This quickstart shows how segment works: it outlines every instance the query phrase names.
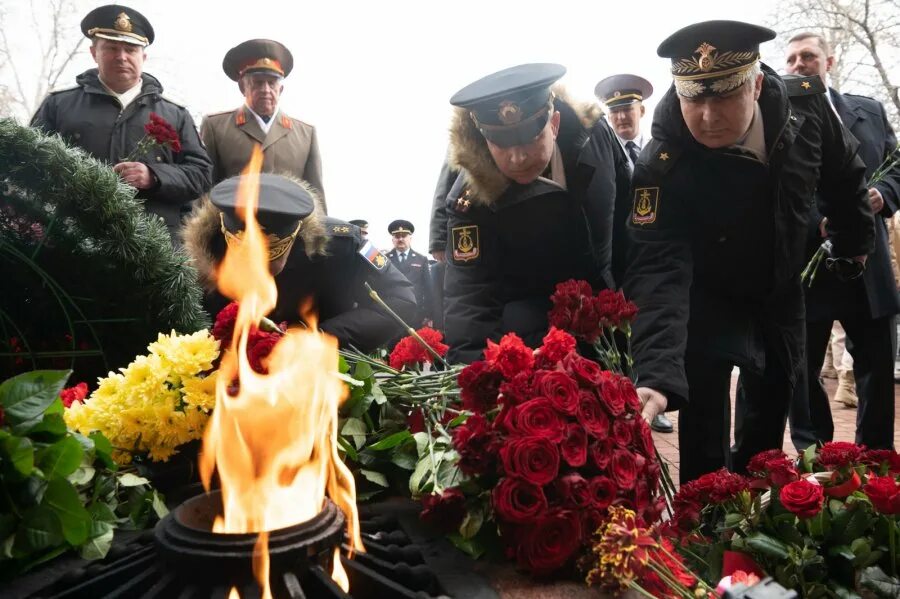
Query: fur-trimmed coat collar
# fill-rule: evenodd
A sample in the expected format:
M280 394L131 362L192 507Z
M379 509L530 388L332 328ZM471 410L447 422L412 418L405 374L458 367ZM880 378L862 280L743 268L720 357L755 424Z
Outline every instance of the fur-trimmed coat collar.
M224 254L226 246L220 223L219 211L211 202L207 193L200 200L186 220L181 233L185 248L192 259L199 276L199 281L206 291L216 290L216 270ZM299 234L304 250L308 256L325 255L328 239L324 224L325 212L323 202L312 186L306 182L292 177L287 177L299 184L314 199L315 207L313 212L306 220ZM296 247L290 251L297 251Z
M466 109L455 108L451 122L450 135L449 166L453 169L466 172L467 182L476 203L491 205L499 199L510 184L510 180L500 172L493 160L484 137L478 130ZM563 162L568 172L577 160L578 154L594 124L604 115L595 102L578 102L571 99L562 85L557 84L551 89L555 95L554 106L561 113L560 128L557 142L563 157Z

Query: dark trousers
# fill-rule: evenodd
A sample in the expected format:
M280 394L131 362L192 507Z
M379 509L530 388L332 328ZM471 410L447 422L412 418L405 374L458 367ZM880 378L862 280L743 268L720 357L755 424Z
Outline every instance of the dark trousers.
M791 384L782 366L773 358L769 360L764 373L742 372L741 392L743 409L742 419L736 424L734 450L730 446L731 405L730 390L733 363L727 360L711 357L699 351L687 351L685 366L689 389L689 402L679 410L679 425L680 482L683 484L704 474L724 467L743 473L750 458L761 450L781 448L791 392Z
M853 358L858 401L855 442L874 449L892 449L894 436L894 384L893 375L896 333L893 316L875 319L856 317L839 319L846 333L846 347ZM807 362L805 371L806 383L799 386L791 402L790 420L792 441L799 452L812 444L831 441L834 433L834 426L828 397L820 379L820 372L832 328L832 321L807 322Z

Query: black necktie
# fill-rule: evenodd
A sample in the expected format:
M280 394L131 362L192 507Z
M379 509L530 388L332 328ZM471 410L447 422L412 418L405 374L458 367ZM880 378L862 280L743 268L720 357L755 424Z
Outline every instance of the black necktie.
M272 117L272 115L266 116L260 115L260 117L263 121L264 123L268 124Z
M632 164L636 164L639 154L636 143L630 139L625 145L626 149L631 160Z
M402 264L405 260L405 253L400 253L399 256L399 263Z

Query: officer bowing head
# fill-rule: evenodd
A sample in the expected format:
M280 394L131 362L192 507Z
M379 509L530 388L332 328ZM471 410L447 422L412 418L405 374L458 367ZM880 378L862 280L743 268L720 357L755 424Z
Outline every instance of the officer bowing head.
M465 109L486 142L492 158L500 172L508 178L520 184L528 184L544 173L551 161L560 125L560 114L554 107L551 86L565 74L566 68L557 64L538 63L515 66L484 77L468 85L453 95L450 101L452 105Z
M278 175L261 174L256 218L268 242L269 270L274 277L283 271L297 238L316 224L316 200L312 191L302 182ZM227 245L242 243L245 223L238 211L238 188L242 177L232 177L216 185L210 192L209 196L218 213L222 241ZM217 247L224 253L225 246L220 242Z
M657 51L659 56L671 59L671 71L684 120L695 141L709 148L721 148L735 145L745 137L754 119L763 83L763 77L759 63L759 44L775 37L775 32L765 27L734 21L707 21L682 28L660 44Z

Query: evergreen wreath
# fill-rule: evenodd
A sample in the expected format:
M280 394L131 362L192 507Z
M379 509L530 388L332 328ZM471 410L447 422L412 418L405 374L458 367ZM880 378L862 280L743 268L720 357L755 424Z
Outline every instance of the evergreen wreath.
M80 149L68 147L58 135L47 135L9 119L0 119L0 270L3 274L6 301L0 298L0 371L5 370L10 357L15 356L17 364L38 367L38 359L71 360L86 356L102 356L104 364L95 370L101 375L110 367L123 366L160 331L194 332L208 325L196 272L182 248L175 249L163 220L145 211L133 188L123 183L110 167ZM49 346L33 338L50 332L58 338ZM55 319L55 324L44 326L44 322Z

